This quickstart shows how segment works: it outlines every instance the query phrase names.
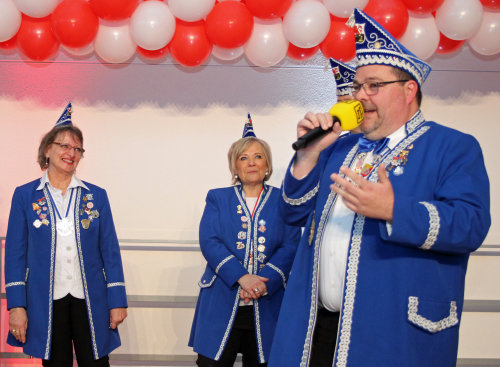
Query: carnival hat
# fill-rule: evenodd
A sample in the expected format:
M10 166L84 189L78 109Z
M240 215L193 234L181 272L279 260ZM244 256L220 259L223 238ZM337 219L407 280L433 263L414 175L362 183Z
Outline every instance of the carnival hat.
M253 126L251 118L250 113L248 113L248 118L245 124L242 136L242 138L252 137L256 137L256 136L253 130Z
M338 96L351 95L351 90L352 85L355 75L356 71L355 67L346 64L336 59L330 58L329 60L335 80L337 89L336 90L336 95Z
M403 70L409 73L421 87L431 71L431 66L419 58L406 48L378 23L375 20L359 9L355 8L352 16L348 21L348 25L354 27L355 35L356 55L358 68L367 65L386 65L395 67Z
M66 125L72 125L71 115L72 111L72 105L70 101L68 104L61 115L57 121L55 125L55 127L58 127Z

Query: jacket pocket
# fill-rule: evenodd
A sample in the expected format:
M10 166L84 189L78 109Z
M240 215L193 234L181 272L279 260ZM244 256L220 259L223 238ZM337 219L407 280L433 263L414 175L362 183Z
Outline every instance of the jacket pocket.
M207 266L204 273L201 278L198 284L200 288L207 288L211 286L217 277L217 276L209 266Z
M419 297L410 296L408 304L408 321L418 327L431 333L435 333L457 325L459 320L458 321L457 306L456 301L442 302L419 300Z

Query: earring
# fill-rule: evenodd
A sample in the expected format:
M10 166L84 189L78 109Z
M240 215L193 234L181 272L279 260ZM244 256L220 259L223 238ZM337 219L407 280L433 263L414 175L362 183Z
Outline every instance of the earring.
M236 174L235 173L234 177L237 181L238 178L238 175Z
M48 166L49 164L49 159L50 158L46 157L45 166Z
M269 174L270 173L266 171L265 174L265 176L268 176Z

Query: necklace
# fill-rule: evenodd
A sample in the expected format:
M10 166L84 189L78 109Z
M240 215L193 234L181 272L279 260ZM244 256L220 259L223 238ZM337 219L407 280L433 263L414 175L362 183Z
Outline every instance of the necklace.
M74 190L74 188L72 188L67 209L64 218L62 218L59 212L56 204L54 200L50 191L50 190L51 189L47 190L50 196L52 202L53 202L56 213L59 220L56 221L56 228L59 235L63 236L67 236L72 233L73 228L73 224L71 220L68 216L70 208Z
M260 191L256 201L254 207L252 211L251 217L253 218L255 211L255 210L257 206L261 195L263 191L263 186L261 190L262 191ZM245 199L245 204L246 202L246 197Z

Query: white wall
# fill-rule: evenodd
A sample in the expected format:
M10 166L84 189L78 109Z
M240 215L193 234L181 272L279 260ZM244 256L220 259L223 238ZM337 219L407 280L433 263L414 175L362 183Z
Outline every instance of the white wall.
M38 64L19 61L18 55L0 53L0 237L5 235L11 197L15 186L39 177L41 173L35 162L40 137L52 127L69 99L74 103L73 121L84 131L86 153L77 171L81 178L107 188L120 239L195 240L207 190L214 187L229 185L230 177L227 166L226 152L231 142L240 138L247 112L251 112L256 134L270 143L273 151L275 172L270 182L278 187L292 153L291 146L295 136L295 125L307 110L326 110L335 102L333 78L330 71L324 69L325 60L319 55L306 63L287 62L270 69L251 68L244 60L222 65L213 61L204 67L185 69L167 62L157 65L135 59L130 65L106 66L92 59L72 61L60 55L55 62ZM500 245L499 206L500 174L497 159L500 154L498 115L500 103L500 57L478 58L466 49L457 54L431 60L434 70L424 88L423 112L427 118L472 134L481 142L491 183L492 226L485 244ZM123 251L128 293L134 295L194 296L197 292L196 282L205 263L198 252ZM122 330L123 345L116 353L184 355L192 353L186 345L193 311L188 308L173 309L133 308ZM471 313L464 317L460 350L460 358L500 358L494 340L498 340L498 313ZM471 261L466 298L492 300L499 300L500 268L495 257L474 257Z

